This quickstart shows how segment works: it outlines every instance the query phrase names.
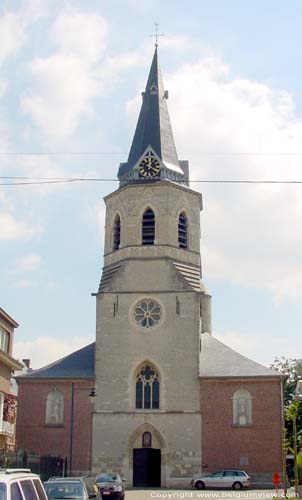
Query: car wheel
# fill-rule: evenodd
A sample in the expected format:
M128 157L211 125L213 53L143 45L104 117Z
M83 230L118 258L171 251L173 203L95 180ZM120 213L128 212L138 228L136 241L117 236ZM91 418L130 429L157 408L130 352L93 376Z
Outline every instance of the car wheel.
M197 481L195 484L196 489L201 490L205 489L205 484L201 481Z
M242 488L242 484L239 482L234 482L232 488L235 490L241 490Z

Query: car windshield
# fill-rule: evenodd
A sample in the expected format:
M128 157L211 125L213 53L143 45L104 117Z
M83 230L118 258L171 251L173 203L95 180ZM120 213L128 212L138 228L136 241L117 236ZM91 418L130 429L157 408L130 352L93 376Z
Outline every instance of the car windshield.
M99 476L96 478L96 482L112 482L121 481L120 477L117 475L101 475L103 476Z
M6 484L1 482L0 483L0 500L6 500L7 496L6 495Z
M84 489L83 485L79 482L70 482L72 481L64 482L58 482L53 481L44 484L44 485L48 499L75 499L84 497Z

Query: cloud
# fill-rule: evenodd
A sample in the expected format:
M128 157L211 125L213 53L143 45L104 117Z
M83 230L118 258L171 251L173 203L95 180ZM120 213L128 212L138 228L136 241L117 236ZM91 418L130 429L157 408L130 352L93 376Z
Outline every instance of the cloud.
M38 254L32 253L22 257L17 261L16 266L16 270L20 272L31 272L41 267L43 261L42 257Z
M218 59L213 57L181 67L167 78L167 87L173 89L173 95L169 101L172 123L181 159L189 152L191 180L237 179L284 180L301 179L300 167L302 135L302 120L296 115L293 97L288 93L248 79L232 79L229 68ZM301 229L302 195L301 186L272 185L222 185L192 184L193 189L201 189L204 193L204 210L202 218L202 236L201 245L203 260L204 275L219 280L226 280L237 284L261 288L269 292L279 301L288 298L302 300L302 268L300 262L302 251L302 233ZM131 102L129 108L131 113L137 102Z
M12 215L8 213L2 212L0 215L0 240L5 241L23 238L31 236L37 232L37 228L31 227L26 223L21 221L16 220Z
M1 34L0 55L0 64L2 64L13 55L15 55L24 43L26 38L24 29L24 25L20 22L20 18L18 13L10 12L5 12L0 18L0 30Z
M100 78L96 74L96 64L101 57L105 47L105 41L107 29L105 20L100 15L81 12L72 9L68 9L59 15L52 28L51 33L53 40L59 47L57 51L45 58L37 58L29 63L28 68L31 78L31 89L21 98L21 106L24 112L29 114L35 125L48 137L54 140L62 139L71 135L78 126L82 116L93 113L92 99L102 93L102 86Z
M31 360L31 367L34 369L38 369L59 359L87 345L91 341L87 340L86 342L80 337L68 338L68 340L57 339L53 337L45 336L41 336L31 341L17 342L14 343L14 349L13 354L14 358L21 360L26 358Z
M283 355L288 358L293 358L297 356L295 342L289 343L287 337L278 337L267 332L249 332L245 334L241 332L233 331L226 331L224 332L218 332L215 338L216 338L228 346L241 354L262 364L268 366L273 362L275 357L279 357Z

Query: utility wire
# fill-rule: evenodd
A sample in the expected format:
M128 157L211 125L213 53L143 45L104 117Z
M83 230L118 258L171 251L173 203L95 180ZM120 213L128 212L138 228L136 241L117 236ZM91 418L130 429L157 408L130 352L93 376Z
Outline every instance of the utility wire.
M62 178L22 177L4 176L0 176L0 179L7 179L9 182L0 182L0 186L14 186L37 185L82 182L120 182L120 180L115 178ZM209 179L191 180L189 181L184 179L176 182L181 183L202 183L225 184L302 184L302 180L259 180L231 179ZM140 184L141 180L126 180L127 184ZM16 182L11 182L8 180L16 180Z
M42 152L36 151L28 152L24 152L0 152L0 156L58 156L118 156L126 156L130 153L122 152L99 151L91 152L84 151L78 152L74 152L70 151L64 152L65 151L51 152ZM203 151L187 153L180 152L179 155L182 156L203 156L223 158L223 157L250 156L302 156L302 152L244 152L230 152L214 153Z

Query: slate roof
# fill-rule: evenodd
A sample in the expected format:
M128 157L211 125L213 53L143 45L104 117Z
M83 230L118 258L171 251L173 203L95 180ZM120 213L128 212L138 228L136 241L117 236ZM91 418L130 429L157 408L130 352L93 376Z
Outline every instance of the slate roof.
M230 348L209 334L207 333L203 333L201 339L201 349L200 372L200 378L211 378L246 377L284 378L284 375L249 359Z
M156 46L153 58L147 82L145 91L142 95L143 101L127 163L122 163L119 169L118 176L119 178L130 172L149 146L153 149L154 153L160 158L166 167L181 174L187 169L187 165L183 165L179 162L176 150L167 104L167 95L164 90L160 66Z
M17 380L32 379L75 379L79 378L84 379L93 379L95 375L95 342L90 344L55 362L37 370L34 370L23 375L15 377Z

